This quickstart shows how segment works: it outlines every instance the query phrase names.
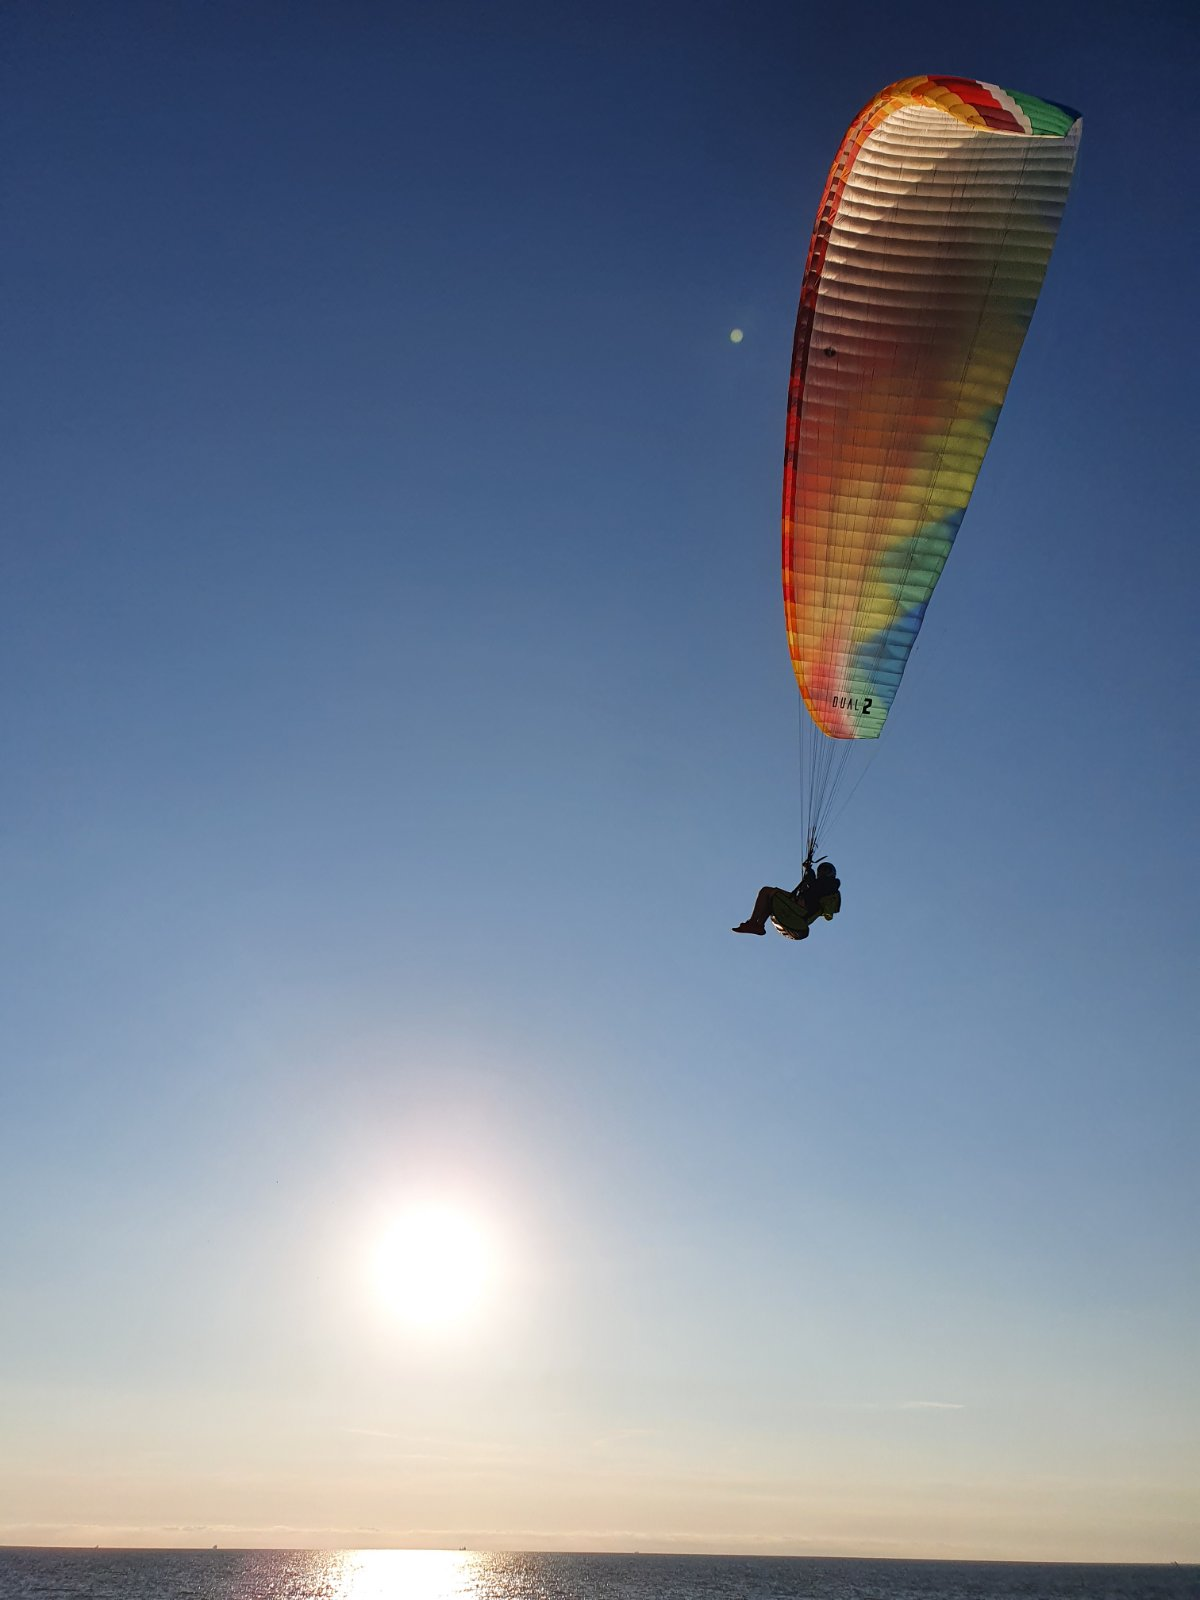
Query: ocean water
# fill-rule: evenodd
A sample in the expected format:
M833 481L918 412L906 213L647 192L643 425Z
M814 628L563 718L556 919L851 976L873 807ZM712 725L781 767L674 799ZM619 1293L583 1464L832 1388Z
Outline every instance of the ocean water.
M624 1555L511 1554L439 1551L136 1551L0 1549L0 1600L333 1600L1200 1600L1200 1566L1137 1566L834 1559Z

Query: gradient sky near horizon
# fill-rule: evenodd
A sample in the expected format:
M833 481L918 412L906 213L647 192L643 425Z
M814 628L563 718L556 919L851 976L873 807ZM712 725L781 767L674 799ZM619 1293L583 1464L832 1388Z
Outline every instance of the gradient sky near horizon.
M0 1017L0 1543L425 1545L1147 1560L1200 1560L1196 1126L1195 220L1188 173L1197 27L1191 6L674 4L25 3L0 21L8 480L1 631L5 1002ZM846 911L802 946L730 936L759 883L797 878L796 710L777 575L783 412L796 296L822 178L851 116L884 83L918 71L962 73L1071 104L1085 115L1081 161L1054 261L981 481L871 770L832 835ZM495 1247L494 1279L475 1313L434 1337L388 1316L366 1266L391 1216L423 1199L481 1218Z

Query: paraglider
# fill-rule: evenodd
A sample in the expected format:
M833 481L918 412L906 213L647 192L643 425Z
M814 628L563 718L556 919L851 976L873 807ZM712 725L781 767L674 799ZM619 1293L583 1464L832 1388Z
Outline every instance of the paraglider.
M819 918L830 921L841 909L840 881L831 862L823 861L815 870L807 863L800 883L790 892L771 886L765 886L760 890L750 917L731 931L740 933L764 935L768 918L780 933L793 940L808 938L810 926Z
M788 400L783 493L783 590L788 643L801 697L802 825L808 873L842 787L849 751L882 732L930 599L965 513L1039 294L1069 189L1081 131L1077 112L1032 96L961 77L920 76L899 81L876 95L851 123L830 169L810 242L796 325ZM756 915L735 931L758 931Z

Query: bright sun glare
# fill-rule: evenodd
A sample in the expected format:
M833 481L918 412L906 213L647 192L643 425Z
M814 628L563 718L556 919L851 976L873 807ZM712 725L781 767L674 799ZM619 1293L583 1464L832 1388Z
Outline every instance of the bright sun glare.
M495 1267L494 1250L483 1228L470 1216L446 1205L428 1204L411 1207L393 1222L378 1246L375 1258L375 1277L378 1293L391 1311L413 1326L444 1329L464 1321L477 1309L491 1283Z

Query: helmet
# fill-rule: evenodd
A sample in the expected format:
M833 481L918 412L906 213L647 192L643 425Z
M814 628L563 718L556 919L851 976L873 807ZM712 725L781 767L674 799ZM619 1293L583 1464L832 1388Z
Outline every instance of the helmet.
M836 870L832 862L824 861L818 866L817 871L818 876L836 876Z

